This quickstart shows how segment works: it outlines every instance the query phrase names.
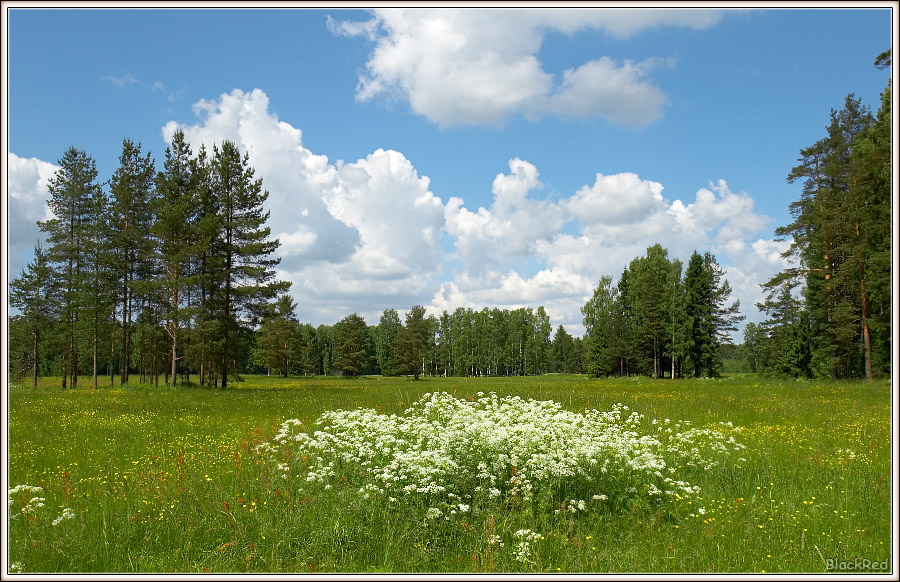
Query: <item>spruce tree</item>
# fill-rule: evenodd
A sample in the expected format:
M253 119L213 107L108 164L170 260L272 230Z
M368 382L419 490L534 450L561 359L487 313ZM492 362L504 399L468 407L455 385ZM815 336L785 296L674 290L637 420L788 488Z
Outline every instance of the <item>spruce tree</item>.
M264 363L269 368L280 370L282 376L286 378L289 374L292 366L301 363L299 356L301 339L300 334L300 325L296 315L297 303L287 294L281 294L270 307L260 327L258 337L258 347Z
M39 241L35 246L35 257L23 270L19 276L10 283L10 305L20 311L22 328L30 336L31 352L30 360L32 375L32 386L36 388L41 359L40 348L57 314L58 299L54 294L53 275L48 256Z

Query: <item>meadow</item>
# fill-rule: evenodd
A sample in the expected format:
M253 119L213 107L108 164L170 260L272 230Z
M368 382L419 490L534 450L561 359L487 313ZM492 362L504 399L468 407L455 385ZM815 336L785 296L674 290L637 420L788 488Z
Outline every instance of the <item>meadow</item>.
M142 385L61 390L58 379L45 378L37 389L12 383L8 395L8 553L11 572L42 573L400 573L560 573L761 573L818 573L831 567L892 564L892 400L890 383L791 381L742 376L700 380L590 379L580 376L550 375L518 378L272 378L252 376L225 391L191 387L172 389Z

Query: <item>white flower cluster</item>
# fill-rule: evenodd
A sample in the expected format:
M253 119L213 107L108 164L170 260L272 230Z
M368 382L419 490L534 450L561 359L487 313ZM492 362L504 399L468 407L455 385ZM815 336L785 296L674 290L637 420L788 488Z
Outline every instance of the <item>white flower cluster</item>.
M272 444L266 442L255 449L287 478L294 479L299 487L323 483L327 489L345 479L356 486L362 496L384 494L392 500L412 496L426 499L427 519L468 511L471 505L530 502L540 496L574 513L588 510L584 499L603 501L618 497L666 498L694 493L699 489L675 478L676 465L713 466L721 454L744 447L728 437L734 429L726 425L703 429L685 428L685 423L664 422L656 436L638 434L643 416L620 404L607 411L569 412L557 402L479 394L472 402L443 393L428 393L399 415L386 415L370 409L325 412L317 422L321 429L308 434L296 418L283 423Z
M665 419L663 425L658 426L658 436L663 446L667 456L679 465L686 466L700 467L707 471L716 466L720 459L746 448L744 444L735 441L734 434L740 432L740 428L733 426L731 422L723 422L703 428L690 427L690 421L680 421L672 423L669 419ZM745 462L747 459L739 458L736 462ZM655 419L652 424L657 425Z
M529 561L529 559L532 555L532 549L531 544L541 539L541 535L540 534L529 529L520 529L514 533L514 537L517 538L515 549L515 559L522 562Z
M66 520L75 518L75 514L71 508L63 508L62 514L52 521L52 525L57 526L62 522Z
M41 487L25 485L18 485L8 490L8 498L9 520L15 520L22 516L35 513L36 509L45 507L44 498L37 495L44 491ZM19 500L24 500L28 499L18 511L12 511Z

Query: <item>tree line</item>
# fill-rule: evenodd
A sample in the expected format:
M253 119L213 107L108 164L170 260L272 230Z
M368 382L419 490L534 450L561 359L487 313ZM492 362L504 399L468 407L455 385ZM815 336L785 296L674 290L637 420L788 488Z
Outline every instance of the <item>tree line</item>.
M34 257L10 287L10 303L21 312L10 320L10 369L17 376L30 371L35 385L39 375L62 375L62 386L76 388L80 375L91 374L96 389L102 375L125 384L134 373L143 381L175 383L178 373L199 373L199 384L225 387L243 362L270 301L290 285L275 279L277 239L271 239L263 204L268 196L245 155L229 140L214 146L210 155L202 145L196 155L178 130L166 150L163 169L157 172L149 153L143 154L140 145L125 138L117 169L109 180L100 184L94 158L71 146L58 161L59 169L49 181L51 219L37 223L46 236L47 247L37 243Z
M763 284L767 298L756 306L768 316L761 324L747 323L743 347L754 371L797 377L847 378L885 376L891 373L892 300L891 295L891 227L892 197L891 168L892 88L890 82L881 95L880 107L875 116L854 94L847 95L842 110L832 110L825 136L800 152L801 156L787 179L802 184L801 198L789 205L793 222L776 230L776 235L792 242L784 256L793 260L793 265ZM891 50L878 56L874 65L882 70L891 66Z
M584 348L581 338L574 338L560 324L551 338L552 327L544 308L492 309L457 308L452 314L444 311L438 316L428 314L422 305L413 306L402 319L396 309L384 309L377 324L369 325L361 315L354 313L331 325L314 326L299 322L295 314L296 304L289 295L281 295L262 323L251 362L256 369L283 375L410 375L417 379L422 375L437 376L515 376L551 373L582 373L585 369Z

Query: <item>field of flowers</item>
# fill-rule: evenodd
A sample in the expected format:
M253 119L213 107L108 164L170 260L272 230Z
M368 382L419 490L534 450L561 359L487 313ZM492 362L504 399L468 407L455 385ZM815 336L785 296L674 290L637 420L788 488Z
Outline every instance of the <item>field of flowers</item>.
M891 462L893 415L890 384L777 381L750 377L707 380L592 379L553 375L522 378L432 378L282 379L254 377L228 391L134 387L62 391L54 378L36 389L12 384L8 397L8 544L8 573L401 572L472 573L511 572L535 573L824 572L828 565L896 567L891 551L894 514Z

